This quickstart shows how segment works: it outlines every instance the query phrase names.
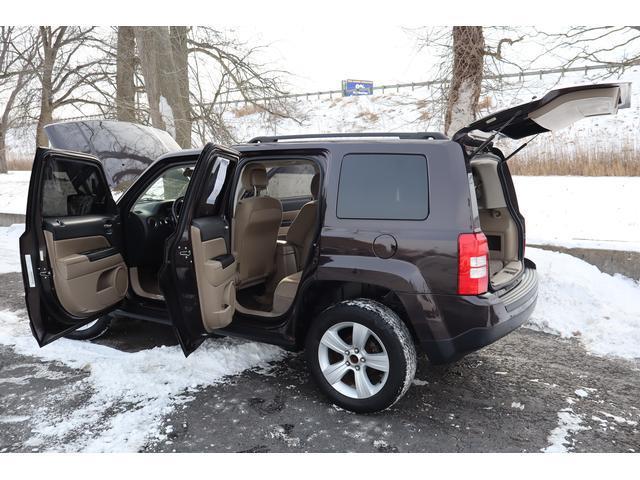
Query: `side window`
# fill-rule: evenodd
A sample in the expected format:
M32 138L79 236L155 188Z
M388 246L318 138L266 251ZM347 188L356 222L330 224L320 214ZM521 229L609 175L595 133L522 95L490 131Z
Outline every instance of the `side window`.
M47 161L44 171L44 180L42 194L42 217L63 216L100 215L111 213L113 205L108 187L104 180L99 167L76 160L58 158L53 158Z
M145 202L174 200L184 195L194 169L189 165L170 168L162 173L144 192L137 200L136 204Z
M267 172L269 181L266 191L266 195L279 199L283 199L295 197L311 197L311 181L315 173L314 165L308 164L290 165L269 168Z
M422 220L428 216L428 181L426 156L412 154L349 154L343 158L340 176L337 207L338 218L359 219Z

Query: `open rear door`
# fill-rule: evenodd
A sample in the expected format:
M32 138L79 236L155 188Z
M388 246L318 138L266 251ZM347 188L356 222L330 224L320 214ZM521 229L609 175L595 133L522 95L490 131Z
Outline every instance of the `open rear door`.
M548 92L544 97L493 114L478 120L465 127L454 134L453 140L465 144L465 138L469 132L477 131L489 133L497 132L512 139L518 139L541 133L562 129L584 118L596 116L616 114L619 109L628 108L630 104L631 83L607 83L577 86L557 89Z
M160 284L177 337L185 354L189 355L215 330L226 326L232 321L235 310L235 289L234 282L236 263L231 251L230 227L225 212L231 181L239 156L238 151L208 143L199 157L185 196L175 233L166 241L164 264L160 272Z
M43 346L115 309L126 294L128 287L128 273L122 254L121 221L101 164L95 157L57 150L38 148L35 156L29 188L25 232L20 238L21 261L26 300L32 331L39 345Z

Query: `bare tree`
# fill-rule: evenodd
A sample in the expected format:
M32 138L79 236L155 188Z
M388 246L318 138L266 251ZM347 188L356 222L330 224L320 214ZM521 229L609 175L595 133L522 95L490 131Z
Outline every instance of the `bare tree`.
M53 115L56 109L67 106L78 107L82 105L92 105L101 109L107 109L111 107L104 99L109 95L101 84L109 74L102 67L105 58L103 52L95 47L100 41L94 36L96 27L40 26L37 55L32 63L40 84L40 110L37 124L36 139L37 145L47 145L47 138L44 132L44 126L53 121Z
M16 105L33 75L33 71L29 65L35 54L35 50L29 27L4 27L0 28L0 97L4 97L4 105L0 113L0 173L7 173L7 156L6 139L8 131L20 121L24 122L26 115L25 108L16 109Z
M185 88L188 92L188 82L185 86L187 76L186 65L188 61L188 52L186 48L186 27L173 27L153 26L151 27L135 27L135 32L141 66L144 77L150 115L153 126L170 131L182 147L187 148L191 147L191 124L188 106L188 97L184 98Z
M454 26L452 30L453 46L452 44L453 62L451 79L444 124L445 131L450 137L458 130L468 124L474 119L482 84L484 65L485 44L483 31L481 26Z
M134 28L130 26L118 26L117 31L116 64L116 119L123 121L136 122L136 95L135 74L136 68L135 37Z
M513 71L524 70L522 59L516 61L510 58L511 48L531 35L526 29L517 29L506 27L455 26L420 29L413 31L417 38L418 50L429 50L437 59L432 75L434 82L432 93L425 103L429 110L421 114L427 119L443 119L445 133L451 134L463 126L473 121L479 108L479 100L482 93L488 93L504 87L505 82L501 80L490 80L486 77L494 77L508 68Z
M262 121L267 123L285 119L292 119L299 123L302 116L294 104L281 97L285 94L285 78L288 72L272 68L259 60L267 46L263 45L250 45L224 32L208 27L193 27L189 33L188 39L190 78L190 100L194 130L202 143L214 139L220 141L237 141L233 127L226 118L232 112L228 100L242 100L244 107L263 116Z
M543 53L537 58L553 56L566 67L592 63L611 65L608 74L620 73L630 67L640 65L640 26L574 26L562 32L550 32L538 31L541 41L545 46Z

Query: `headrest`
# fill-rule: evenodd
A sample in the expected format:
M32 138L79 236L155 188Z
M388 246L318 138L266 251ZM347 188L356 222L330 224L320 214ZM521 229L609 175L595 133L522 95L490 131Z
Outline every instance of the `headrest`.
M244 189L253 191L254 187L259 190L267 187L268 181L267 173L265 167L261 165L248 165L243 171L241 178L241 182Z
M319 173L316 173L313 177L311 181L310 187L312 198L317 199L319 191Z

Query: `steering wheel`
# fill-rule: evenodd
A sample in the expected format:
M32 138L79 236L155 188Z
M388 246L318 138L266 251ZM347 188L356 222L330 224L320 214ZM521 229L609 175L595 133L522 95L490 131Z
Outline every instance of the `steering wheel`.
M171 207L171 212L172 218L175 224L177 225L180 213L181 210L184 202L184 196L181 196L176 199L173 203Z

